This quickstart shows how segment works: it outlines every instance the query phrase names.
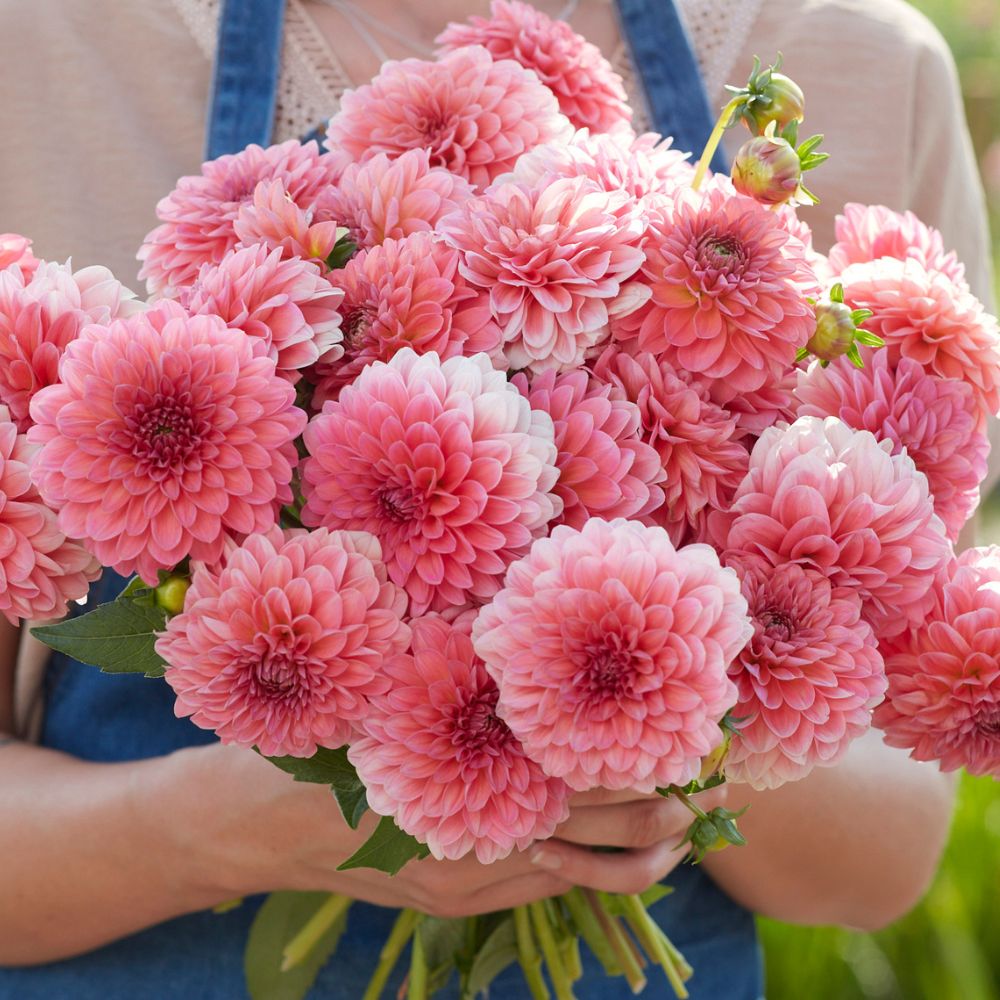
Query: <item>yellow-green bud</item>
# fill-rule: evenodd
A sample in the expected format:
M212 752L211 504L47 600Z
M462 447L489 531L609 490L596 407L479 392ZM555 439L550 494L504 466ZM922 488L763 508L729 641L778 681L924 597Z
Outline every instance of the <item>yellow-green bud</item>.
M798 152L788 141L779 137L759 136L747 141L735 155L732 170L732 179L737 191L765 204L783 204L794 198L798 192L802 176L802 168Z
M789 124L802 122L804 118L804 94L800 87L791 79L782 73L774 71L770 73L766 83L762 83L743 115L743 119L752 132L755 128L758 135L763 134L770 124L774 123L776 131L780 134Z
M848 353L854 345L857 331L851 308L840 302L819 303L816 308L816 329L807 345L807 350L816 357L824 361L831 361Z
M190 585L190 581L187 577L179 576L170 576L157 587L155 593L157 604L169 614L177 614L183 611L185 597Z

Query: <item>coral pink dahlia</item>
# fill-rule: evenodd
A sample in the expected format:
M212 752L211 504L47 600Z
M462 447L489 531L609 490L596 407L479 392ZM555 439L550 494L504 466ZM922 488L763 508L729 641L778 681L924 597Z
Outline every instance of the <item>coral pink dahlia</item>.
M398 351L408 346L419 354L435 351L442 360L455 356L487 352L502 364L500 331L490 312L487 293L469 284L459 272L459 252L436 239L431 233L420 232L400 240L390 239L353 257L343 269L331 273L330 282L345 295L341 308L344 358L322 359L310 376L317 385L316 403L335 398L341 387L353 380L372 361L387 361Z
M56 516L42 500L30 479L30 467L35 449L17 429L5 407L0 406L0 582L0 613L16 626L19 620L44 620L62 617L68 602L86 596L90 582L100 574L99 564L82 546L68 539L58 526Z
M486 195L467 201L458 212L443 219L441 227L445 240L462 252L461 272L471 283L489 289L491 306L502 328L507 360L512 368L568 370L580 366L589 350L608 336L608 322L627 280L636 273L645 256L639 246L643 223L632 199L622 192L607 194L586 178L566 178L534 190L513 182L495 186Z
M885 732L885 741L891 746L908 749L916 760L939 761L942 770L951 771L964 767L970 774L1000 776L1000 548L992 547L965 551L936 595L936 603L926 622L906 634L885 657L889 686L885 702L875 711L875 724Z
M167 664L166 679L176 694L177 717L190 716L198 726L215 731L223 742L257 748L264 755L310 757L319 746L337 748L352 738L368 711L368 698L385 690L384 658L403 651L409 643L410 630L401 620L406 608L405 595L388 580L377 542L369 536L324 530L283 532L277 526L264 533L251 535L238 548L230 544L218 565L196 564L182 614L172 617L155 647Z
M892 440L894 454L904 451L927 477L936 512L944 523L950 540L956 541L962 528L979 503L979 485L986 475L990 443L985 433L978 429L979 417L973 391L966 383L928 375L917 361L902 356L893 370L884 351L867 352L863 369L840 360L823 369L817 362L806 372L799 372L796 394L801 415L836 416L854 429L871 431L876 438Z
M32 401L30 439L42 446L31 473L44 500L58 510L60 528L69 536L82 539L101 562L126 575L136 571L149 583L156 582L159 569L170 569L187 556L210 563L220 557L226 537L265 530L276 522L277 505L291 501L290 481L297 458L294 442L305 424L305 414L294 406L294 388L275 373L274 361L255 354L252 340L214 316L189 316L178 304L168 301L147 312L107 326L90 325L67 347L60 368L61 383L42 389Z
M468 46L449 53L436 62L413 59L386 63L373 82L343 95L339 112L330 120L326 142L331 161L341 170L352 162L362 162L382 153L394 158L411 149L428 149L431 165L444 167L481 189L512 168L520 154L541 143L570 136L573 127L559 111L556 99L535 73L506 58L498 61L482 46Z
M241 205L252 200L260 181L280 181L285 194L300 209L309 212L336 178L338 170L330 157L322 156L315 142L301 144L294 139L265 149L252 144L237 154L225 155L204 164L199 175L182 177L173 191L158 203L156 211L161 224L148 234L138 256L143 263L139 278L145 280L150 293L176 298L181 289L195 282L202 263L217 263L239 241L234 227Z
M622 78L594 45L575 32L565 21L556 20L518 0L493 0L490 18L470 17L467 23L452 23L436 40L445 53L467 45L483 45L497 59L511 59L533 72L557 97L560 109L576 128L587 128L596 133L627 129L632 116Z
M433 232L442 217L455 209L473 193L471 186L461 177L441 167L431 166L429 150L412 148L393 160L383 152L361 163L348 166L324 204L341 225L346 227L356 245L366 249L382 242L387 238L402 238L416 232Z
M825 575L790 562L773 567L766 560L749 558L735 562L754 629L753 637L729 669L740 695L732 715L742 720L725 764L726 777L766 789L806 776L815 765L832 765L842 757L851 742L871 727L871 711L886 691L885 670L872 629L861 617L861 599L851 588L834 587Z
M942 521L935 515L927 481L906 454L892 455L892 441L878 441L871 433L853 430L834 416L822 419L806 416L786 428L775 427L764 432L751 453L749 473L738 490L729 515L732 520L723 544L727 550L762 556L772 563L795 562L827 575L834 586L854 589L864 602L863 615L880 638L896 636L909 625L918 626L933 600L933 582L951 557Z
M873 261L883 257L891 257L899 260L914 259L927 269L942 272L956 283L965 284L964 268L954 252L945 253L941 233L921 222L912 212L898 213L884 206L868 206L856 203L848 203L835 222L836 242L829 252L829 263L835 274L840 274L851 264Z
M428 845L435 858L455 860L473 851L480 863L489 864L550 835L568 816L568 787L532 761L497 712L498 688L475 652L467 629L434 615L412 620L413 640L411 652L388 659L381 670L390 689L373 697L363 727L366 736L351 743L349 755L367 789L369 803L376 813L393 816L400 828Z
M534 544L528 556L510 566L503 588L479 614L473 629L474 647L501 688L497 711L542 769L578 790L600 787L648 792L675 783L684 784L699 774L701 758L721 744L722 732L718 724L736 699L736 690L725 671L751 634L736 574L721 567L715 551L700 544L675 551L665 530L631 521L591 519L579 531L562 525Z
M552 491L558 477L551 417L533 409L484 354L441 361L435 353L421 355L404 348L387 362L370 364L307 428L304 439L310 456L303 466L304 524L372 532L381 542L391 578L408 591L414 615L489 599L499 589L506 566L526 552L532 541L562 509Z
M649 206L649 223L640 278L653 290L648 304L613 323L614 337L623 340L638 338L638 349L661 355L674 366L719 382L728 398L757 389L780 377L813 333L814 319L807 297L819 291L803 243L788 230L780 218L753 199L736 194L722 182L709 184L701 193L684 189Z
M255 340L276 365L278 373L294 383L301 377L301 370L314 364L320 359L333 360L342 355L339 305L344 293L324 279L316 265L299 259L283 260L281 251L259 246L229 251L218 265L204 264L195 284L182 295L181 301L191 313L220 316L231 328L239 329Z
M971 386L984 413L996 414L1000 409L1000 332L995 318L986 314L981 304L964 285L957 284L942 273L928 270L915 259L901 260L882 258L873 262L851 265L841 276L845 301L852 309L867 308L875 314L862 325L884 339L890 363L895 365L900 357L911 358L936 377L962 380Z
M563 513L556 521L579 529L591 516L638 518L659 507L663 501L663 491L658 485L665 475L656 450L640 440L642 414L637 405L613 386L599 382L583 370L558 374L550 370L528 379L522 372L511 381L526 398L533 409L547 412L553 419L560 477L553 492L563 501Z
M17 266L28 280L41 262L35 257L30 249L32 241L26 237L13 233L0 233L0 271L12 266Z

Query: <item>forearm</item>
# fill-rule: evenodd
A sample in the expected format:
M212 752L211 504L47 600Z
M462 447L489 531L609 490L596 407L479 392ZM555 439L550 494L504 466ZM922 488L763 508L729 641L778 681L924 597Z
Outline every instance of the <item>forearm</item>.
M838 924L874 930L901 916L918 901L932 878L947 836L954 790L954 779L885 745L876 731L854 743L843 762L833 768L817 768L806 778L771 791L755 792L745 786L731 786L728 807L751 806L740 823L749 845L710 855L704 863L712 878L735 899L756 912L792 923Z
M158 760L107 765L87 763L49 750L12 742L0 748L0 909L0 964L34 964L84 952L163 920L220 902L220 887L200 882L186 859L164 855L167 843L156 828L157 811L150 809L150 791L160 779Z

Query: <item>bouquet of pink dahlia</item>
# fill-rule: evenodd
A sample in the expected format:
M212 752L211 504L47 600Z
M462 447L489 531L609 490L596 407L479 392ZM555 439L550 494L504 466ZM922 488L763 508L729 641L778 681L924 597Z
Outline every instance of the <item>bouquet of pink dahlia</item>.
M54 647L104 669L166 677L180 714L302 779L330 785L352 827L369 808L381 817L372 839L346 864L395 871L413 857L499 859L559 833L573 791L601 788L676 796L692 810L691 857L742 840L731 811L699 807L696 792L729 779L768 789L837 762L874 719L891 743L944 766L1000 775L1000 555L990 548L955 557L953 544L975 508L987 461L986 418L1000 409L1000 336L937 234L912 216L849 204L828 258L818 253L796 207L811 201L802 173L822 163L818 137L798 142L803 94L774 67L755 71L726 107L697 166L658 135L634 135L620 80L589 43L521 3L496 0L493 17L448 28L437 60L388 63L372 83L346 95L324 142L246 148L178 181L139 254L151 300L142 303L101 269L38 262L22 237L0 236L0 609L11 619L57 619L106 565L135 578L116 601L34 632ZM680 997L690 969L643 908L648 898L574 893L465 926L403 913L365 996L376 998L410 937L409 996L428 997L458 966L464 995L473 997L505 963L521 962L532 996L571 998L581 936L609 971L642 988L641 955L661 965ZM329 954L348 916L349 900L334 896L313 906L285 943L282 997L310 986L297 967L312 950ZM743 121L752 131L727 179L705 170L723 131ZM277 920L265 904L257 928Z

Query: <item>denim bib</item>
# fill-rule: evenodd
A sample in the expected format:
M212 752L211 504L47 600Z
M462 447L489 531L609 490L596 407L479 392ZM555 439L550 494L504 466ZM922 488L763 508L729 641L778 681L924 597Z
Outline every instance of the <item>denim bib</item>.
M232 1000L246 996L241 955L259 898L225 914L200 913L175 919L82 956L36 968L0 970L0 1000ZM173 693L165 683L127 675L110 675L55 654L48 673L48 706L42 743L83 759L106 763L164 755L182 747L210 743L215 736L173 715ZM227 0L223 5L206 143L207 158L236 151L251 143L269 143L279 62L284 0ZM668 878L676 891L653 907L654 915L697 970L689 986L692 1000L757 1000L761 995L761 965L752 915L718 890L700 868L683 866ZM671 0L618 0L621 25L639 72L657 131L674 136L677 147L699 151L713 125L694 57ZM358 903L351 908L347 930L333 959L322 972L309 997L327 1000L356 1000L361 996L394 918L394 911ZM580 1000L624 1000L632 995L623 979L608 979L583 946L585 976L575 991ZM511 967L495 981L490 994L496 1000L526 1000L528 996L519 968ZM110 571L91 589L92 604L112 599L126 582ZM644 996L656 1000L674 997L667 983L654 974ZM406 965L405 955L385 996L395 996Z

